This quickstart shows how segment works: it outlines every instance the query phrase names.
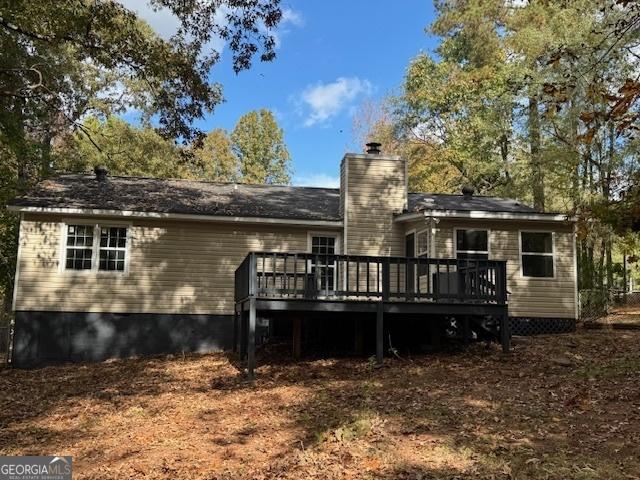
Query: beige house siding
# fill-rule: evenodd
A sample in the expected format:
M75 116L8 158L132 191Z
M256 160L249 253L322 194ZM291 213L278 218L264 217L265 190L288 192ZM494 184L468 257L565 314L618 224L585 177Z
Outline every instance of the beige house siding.
M306 227L167 221L132 221L130 229L130 260L128 273L71 272L60 269L61 216L28 216L22 221L20 247L19 276L16 288L16 310L99 312L210 314L233 314L234 271L250 250L308 252L308 232L318 230ZM110 223L122 224L122 218ZM109 224L109 220L98 220L102 224Z
M393 221L393 215L402 211L406 202L406 170L404 160L399 159L378 157L370 155L346 155L343 160L341 178L343 182L342 188L346 201L344 218L345 230L345 253L364 255L404 255L404 228Z
M489 230L489 259L507 260L507 278L509 294L509 312L510 316L575 318L577 314L574 239L573 226L562 222L518 221L460 220L444 219L437 225L435 236L435 251L438 258L455 258L454 228L477 228ZM549 231L554 233L554 246L555 278L527 278L522 276L520 262L520 243L519 233L519 231ZM418 221L406 225L406 231L425 229L425 221Z

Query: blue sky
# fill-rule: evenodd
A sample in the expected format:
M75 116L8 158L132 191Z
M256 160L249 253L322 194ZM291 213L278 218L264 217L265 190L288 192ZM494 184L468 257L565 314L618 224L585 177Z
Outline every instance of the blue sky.
M283 0L284 19L277 32L278 46L276 59L269 63L256 62L251 70L236 75L231 68L228 55L223 50L223 61L214 68L211 78L223 84L226 101L212 114L196 124L206 130L218 127L232 129L240 116L250 110L266 108L274 112L285 133L285 137L293 162L295 185L333 186L337 185L339 164L344 152L360 149L353 144L352 117L354 112L365 100L374 100L399 89L409 60L420 52L432 50L437 42L425 33L425 27L435 18L432 2L428 0L341 0ZM121 0L128 8L134 8L162 35L169 35L175 25L169 14L152 12L139 0Z

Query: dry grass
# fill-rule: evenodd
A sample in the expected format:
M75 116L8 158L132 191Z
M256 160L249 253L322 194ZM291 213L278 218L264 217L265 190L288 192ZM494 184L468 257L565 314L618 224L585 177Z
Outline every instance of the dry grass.
M326 360L260 366L255 384L247 384L224 355L124 360L86 365L67 365L31 370L0 370L0 453L4 455L41 454L73 455L76 478L313 479L373 478L444 479L613 479L640 478L640 331L590 331L570 335L537 337L516 343L513 353L504 357L497 349L476 345L464 353L425 356L409 360L387 360L384 368L376 369L365 360Z

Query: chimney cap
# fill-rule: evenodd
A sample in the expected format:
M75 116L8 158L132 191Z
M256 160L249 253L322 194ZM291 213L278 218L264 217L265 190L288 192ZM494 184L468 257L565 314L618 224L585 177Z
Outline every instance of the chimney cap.
M366 153L369 154L380 154L381 152L380 148L382 144L378 142L369 142L367 143L366 144Z
M108 173L108 168L104 165L96 165L94 168L94 172L98 181L106 181Z
M471 198L474 195L475 191L474 187L470 185L464 185L461 190L464 197L467 199Z

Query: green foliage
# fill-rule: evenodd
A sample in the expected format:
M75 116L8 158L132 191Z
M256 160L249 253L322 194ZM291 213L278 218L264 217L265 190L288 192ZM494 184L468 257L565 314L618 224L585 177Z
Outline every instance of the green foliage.
M640 86L636 79L640 63L636 45L640 44L640 4L623 0L577 0L573 2L506 2L502 0L441 0L435 4L439 15L429 30L441 39L435 54L420 54L409 63L401 95L391 101L386 114L367 122L369 131L363 137L389 142L387 152L404 154L409 159L411 188L434 191L458 191L461 184L470 183L481 192L518 198L542 210L572 213L578 216L580 288L610 288L617 282L616 272L621 269L613 255L628 230L640 231L640 191L637 187L640 170L638 140L634 135L639 112Z
M185 147L164 138L149 126L136 127L115 116L109 116L103 121L94 116L83 120L84 129L58 138L52 153L52 161L57 171L90 173L96 165L105 164L112 175L146 176L164 178L188 178L224 182L237 181L247 183L289 183L289 159L282 131L269 111L263 110L259 112L250 112L240 119L232 136L220 128L213 129L200 140Z
M222 101L221 85L210 80L210 72L221 56L213 47L213 39L223 40L236 72L248 68L256 54L263 61L271 61L275 55L274 29L282 18L278 0L231 1L204 2L197 0L147 0L152 6L166 9L178 19L178 31L168 40L160 37L132 11L115 0L8 1L0 1L0 155L0 200L1 204L58 169L87 171L96 163L106 163L113 173L142 175L187 177L217 175L214 165L197 166L202 161L174 144L176 140L186 143L203 135L193 124ZM0 213L0 292L11 291L15 259L16 220L3 209ZM132 127L112 116L122 113L130 107L139 112L144 125L154 124L158 129ZM95 117L106 118L104 125Z
M289 184L291 179L290 156L285 144L283 131L278 125L272 113L268 110L263 110L249 112L241 117L231 134L232 150L239 159L243 183Z
M196 132L191 122L211 110L221 101L221 85L210 82L208 77L212 66L219 61L219 52L209 47L212 37L227 41L236 72L250 67L252 58L257 52L265 62L274 58L275 41L270 32L280 21L281 13L278 0L258 0L238 6L236 1L202 2L194 0L154 0L152 5L166 8L180 20L179 30L169 41L162 39L131 11L115 1L62 0L54 2L13 1L0 3L0 43L3 53L0 69L4 86L0 94L7 107L27 103L30 111L58 110L72 123L102 94L120 90L120 94L111 97L115 104L109 108L132 104L141 109L147 116L154 115L163 133L169 137L190 139ZM89 81L98 76L103 82Z
M233 146L227 132L223 129L218 128L213 130L208 133L199 147L191 149L195 159L196 177L212 181L229 182L239 180L239 161L233 151Z
M55 150L57 171L90 173L96 165L105 164L112 175L150 176L164 178L170 177L179 178L192 176L179 148L172 141L164 139L153 129L149 127L138 128L115 116L110 116L102 123L96 116L84 120L85 130L90 132L90 137L81 130L59 140L59 146Z

